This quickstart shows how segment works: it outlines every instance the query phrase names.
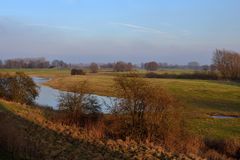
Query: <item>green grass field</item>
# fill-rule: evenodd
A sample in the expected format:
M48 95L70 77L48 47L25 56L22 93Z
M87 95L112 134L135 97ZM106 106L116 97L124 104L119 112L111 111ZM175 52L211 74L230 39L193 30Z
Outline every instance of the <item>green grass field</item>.
M191 80L169 79L146 79L150 83L157 86L158 85L164 88L177 98L177 100L185 106L185 114L187 118L187 123L191 131L199 134L217 138L223 138L236 137L240 138L240 119L217 119L209 118L209 115L213 114L230 115L240 115L240 84L231 82L200 80ZM69 70L49 69L29 69L19 70L11 69L9 70L5 69L0 71L1 73L5 72L12 73L16 71L23 71L32 76L37 76L50 77L53 79L45 84L46 85L63 90L68 90L70 86L74 85L82 81L87 80L93 93L100 95L114 96L114 80L114 75L120 74L107 71L102 71L96 74L89 73L83 76L71 76ZM160 70L159 73L172 73L193 72L189 70ZM140 73L145 73L145 71L140 71Z

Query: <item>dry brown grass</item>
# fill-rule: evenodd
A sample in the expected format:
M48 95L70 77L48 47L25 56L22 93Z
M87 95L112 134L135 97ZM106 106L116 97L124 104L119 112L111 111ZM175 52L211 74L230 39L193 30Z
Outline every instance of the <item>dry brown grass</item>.
M144 159L151 159L176 157L176 156L163 150L160 146L149 143L149 144L142 143L140 144L128 139L126 141L120 140L114 140L102 138L102 131L96 128L99 124L88 126L88 130L82 129L76 126L70 126L60 123L52 121L53 117L51 117L53 111L40 108L18 105L18 104L6 102L1 100L1 106L7 109L9 111L4 111L7 115L7 121L0 121L0 124L5 128L1 128L12 134L2 134L5 132L0 132L4 138L8 137L13 140L7 142L9 146L13 146L16 148L24 149L24 151L20 150L16 151L14 155L21 156L23 152L25 154L23 158L28 159L43 159L47 160L56 159L70 159L74 160L85 159ZM11 133L15 133L20 140L26 140L26 142L19 141L13 141L17 137ZM12 148L7 148L3 145L7 150L12 151ZM6 125L2 125L2 123L6 123Z
M87 123L84 129L74 126L65 125L55 119L53 115L57 113L51 110L21 105L0 100L1 107L6 109L9 111L3 110L0 111L0 145L10 152L13 157L21 157L25 159L44 159L48 160L55 159L71 159L75 160L82 159L135 159L159 159L167 158L172 159L176 156L176 159L190 158L195 159L199 158L199 156L214 160L223 159L239 159L239 141L235 139L227 141L203 141L201 137L197 139L195 136L187 135L178 142L182 142L182 146L177 145L174 147L181 147L187 149L181 151L186 155L169 153L158 144L148 141L144 141L137 143L133 140L127 137L122 139L124 128L119 127L123 117L105 116L103 120L97 123Z

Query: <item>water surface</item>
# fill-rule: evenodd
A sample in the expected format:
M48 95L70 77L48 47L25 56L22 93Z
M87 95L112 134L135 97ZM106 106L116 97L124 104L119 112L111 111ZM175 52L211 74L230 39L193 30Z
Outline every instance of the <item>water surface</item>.
M36 99L35 102L40 105L45 106L51 107L54 109L58 109L58 103L59 97L61 93L65 93L67 92L56 89L43 85L41 84L48 81L51 80L47 78L33 77L33 81L40 87L39 90L39 95ZM106 113L108 112L108 106L111 106L113 102L117 100L117 98L111 97L95 95L96 94L92 95L95 96L100 104L103 112Z
M230 116L218 115L214 115L216 116L211 116L212 118L219 119L227 119L240 118L239 116Z

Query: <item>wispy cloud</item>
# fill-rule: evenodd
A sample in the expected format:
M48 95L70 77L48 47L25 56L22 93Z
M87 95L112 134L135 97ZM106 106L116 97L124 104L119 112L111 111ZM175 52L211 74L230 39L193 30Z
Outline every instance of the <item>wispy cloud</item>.
M148 27L140 25L133 24L127 23L115 22L110 23L116 25L123 27L128 28L135 31L140 32L144 32L148 33L157 34L161 35L163 37L172 39L176 39L180 37L186 37L191 35L191 33L190 31L185 29L176 31L163 31L162 30L150 27ZM164 22L160 24L165 27L164 28L168 27L168 30L170 29L171 30L172 26L170 23L164 23Z
M143 32L147 32L161 34L166 34L167 32L162 31L158 29L147 27L139 25L132 24L126 23L125 23L124 23L115 22L111 24L114 24L129 28L136 31Z
M86 31L86 29L79 28L77 27L63 26L50 25L46 24L27 24L27 26L39 27L50 28L58 29L62 30L66 30L79 31Z

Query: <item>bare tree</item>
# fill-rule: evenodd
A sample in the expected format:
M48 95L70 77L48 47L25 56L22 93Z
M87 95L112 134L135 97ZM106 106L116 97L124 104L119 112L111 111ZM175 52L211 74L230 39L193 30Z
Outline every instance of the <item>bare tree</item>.
M101 108L99 103L95 96L93 96L90 92L89 86L87 82L88 81L84 81L80 83L79 82L77 86L75 85L71 87L70 88L71 93L67 92L65 93L61 93L60 97L59 98L59 109L63 111L66 115L66 119L65 119L67 123L79 125L84 125L81 123L84 123L81 118L85 115L94 115L96 118L101 111Z
M99 68L98 64L94 63L91 63L89 67L92 73L97 73Z
M134 74L131 74L131 76L128 75L115 78L115 86L117 95L122 98L117 106L112 109L116 112L128 116L129 114L131 121L129 130L132 132L130 134L136 137L141 138L147 137L151 139L162 134L172 128L174 123L175 127L178 127L177 123L175 123L174 118L177 119L176 113L181 113L177 112L178 108L173 98L165 91L161 88L154 86L150 85L148 82Z
M199 69L200 67L199 63L195 61L191 61L193 62L189 62L187 66L189 67L187 68L194 69Z
M51 64L51 67L63 68L67 68L68 66L69 65L64 62L65 61L59 60L53 60Z
M3 63L1 59L0 61L0 68L4 67L3 66Z
M236 52L232 51L224 50L224 49L222 50L216 49L215 53L214 51L213 60L214 66L216 66L217 70L222 74L223 78L228 79L235 80L239 80L240 78L240 54Z
M111 69L115 66L114 65L113 63L108 63L106 64L101 64L100 67L103 68L107 69Z
M118 62L114 64L113 70L117 72L131 71L133 67L134 66L130 63L126 63L121 61L118 61Z
M159 66L157 62L153 61L151 62L145 63L144 66L146 70L151 71L156 71L157 70Z

